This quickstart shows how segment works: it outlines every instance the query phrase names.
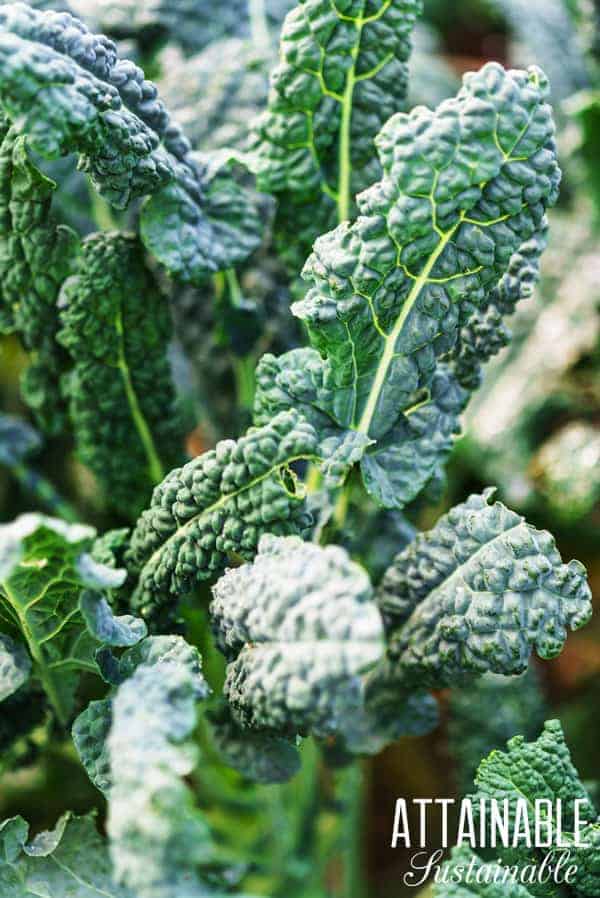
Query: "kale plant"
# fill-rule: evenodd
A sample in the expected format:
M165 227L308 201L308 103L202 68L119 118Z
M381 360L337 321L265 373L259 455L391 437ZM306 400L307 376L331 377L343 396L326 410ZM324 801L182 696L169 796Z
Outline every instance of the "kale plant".
M439 690L456 689L455 701L525 673L533 656L549 662L591 617L591 594L583 564L562 559L553 536L498 500L491 485L441 513L446 464L462 431L462 414L481 383L486 362L512 339L506 320L535 287L560 180L548 80L542 69L508 70L493 62L465 75L454 97L407 111L411 36L423 4L418 0L302 0L297 3L198 3L69 4L70 13L16 3L0 6L0 326L19 340L27 359L21 395L40 432L11 415L0 421L0 461L54 517L32 511L0 526L0 770L8 783L14 772L68 763L87 798L62 796L58 824L32 837L20 812L0 825L2 896L185 898L224 894L314 896L363 894L361 760L406 736L424 736L437 728ZM67 498L25 465L28 454L57 446L73 458L80 488L67 481ZM188 138L129 52L149 67L192 132ZM549 724L534 752L561 741L558 727ZM596 895L592 870L577 884L576 895ZM72 12L108 29L116 40L95 33ZM272 36L281 25L279 63Z

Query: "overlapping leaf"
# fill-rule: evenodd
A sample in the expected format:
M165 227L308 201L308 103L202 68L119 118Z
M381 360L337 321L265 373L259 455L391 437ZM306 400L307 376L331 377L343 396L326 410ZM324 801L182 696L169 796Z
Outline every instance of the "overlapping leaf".
M92 470L102 487L108 503L127 517L134 517L149 500L152 489L181 458L183 437L179 430L167 351L171 329L168 307L144 264L142 248L134 237L115 232L93 234L84 241L76 273L65 285L61 295L61 328L58 337L73 358L74 366L68 380L70 411L79 457Z
M112 687L117 687L130 678L141 665L154 667L159 675L163 665L176 665L188 671L194 682L196 699L204 698L210 693L202 674L202 661L198 650L179 636L157 636L144 639L125 651L119 658L107 647L96 651L96 660L103 677ZM114 688L105 699L91 702L75 721L72 730L75 747L90 779L99 790L108 794L112 785L112 776L108 740L113 720L113 708L115 693Z
M492 489L481 495L474 495L442 517L431 531L421 534L397 556L378 589L378 601L388 627L388 663L398 679L409 684L434 687L453 684L485 672L516 674L524 671L533 650L543 659L553 658L561 652L568 632L583 626L591 616L591 594L583 565L576 561L563 564L552 535L531 526L522 517L498 502L491 504Z
M77 252L77 237L68 227L56 225L51 212L52 195L56 185L42 174L31 161L23 138L4 116L0 114L0 330L17 331L25 347L32 355L30 364L23 377L22 386L24 398L33 409L42 427L50 433L57 433L64 424L64 406L60 390L60 378L65 366L65 355L56 341L58 317L56 304L61 283L72 270Z
M16 122L33 150L50 158L77 152L80 167L89 174L95 186L116 208L124 208L134 197L151 195L142 212L140 229L145 244L174 276L201 283L208 274L236 264L260 243L261 223L251 198L232 180L222 160L215 166L190 155L190 145L178 126L172 122L153 85L135 64L118 58L115 45L105 37L94 35L78 20L66 13L43 12L18 3L4 6L0 14L0 104L10 119Z
M420 0L345 0L335 3L324 0L301 0L285 20L281 40L281 62L273 72L268 110L256 121L254 143L259 188L277 196L280 206L276 228L282 251L295 271L299 269L317 236L353 214L354 196L374 182L381 172L372 141L383 124L393 113L403 108L407 86L407 62L410 51L410 35L421 6Z
M360 706L361 692L360 676L376 664L383 654L383 630L380 616L372 599L372 588L366 572L350 561L344 550L332 547L324 549L293 537L285 539L265 535L261 540L258 553L253 563L229 571L216 584L210 610L218 645L230 660L224 691L235 716L243 725L292 734L311 730L319 734L336 733L348 715Z
M195 870L210 859L212 846L208 827L193 805L192 795L181 778L193 772L197 757L191 738L196 722L196 702L205 692L204 679L193 675L185 664L167 661L159 666L143 663L119 688L113 702L113 721L108 741L112 786L110 791L108 829L116 878L134 891L138 898L204 898L207 891Z
M23 640L32 663L32 677L41 684L61 723L66 724L73 713L75 692L82 671L100 673L94 658L96 649L103 644L121 646L133 645L146 634L143 623L129 616L114 618L102 591L122 583L124 574L93 562L86 554L94 535L93 529L79 525L68 525L61 521L30 513L0 528L0 625L7 634Z
M138 580L132 600L133 606L147 616L166 604L174 605L178 597L187 592L197 583L223 570L230 554L252 559L262 534L268 532L282 535L305 532L311 522L304 505L304 492L293 469L296 463L317 458L318 441L313 427L296 412L290 411L279 415L262 428L253 428L237 441L226 440L181 468L173 470L154 491L151 506L141 515L133 532L127 562L131 575Z

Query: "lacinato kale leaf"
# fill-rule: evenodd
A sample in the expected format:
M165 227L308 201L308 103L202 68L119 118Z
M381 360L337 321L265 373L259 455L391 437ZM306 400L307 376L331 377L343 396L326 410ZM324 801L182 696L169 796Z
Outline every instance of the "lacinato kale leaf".
M323 549L294 537L282 538L263 536L254 562L229 571L215 586L210 610L217 643L229 660L224 691L236 719L243 725L291 734L312 731L320 735L335 733L349 714L360 705L360 676L376 664L383 655L383 625L373 598L373 590L367 574L349 559L344 551L335 547Z
M30 363L22 378L22 392L25 400L32 408L41 427L53 435L64 427L65 408L61 390L61 376L66 366L66 355L55 339L58 326L57 301L61 283L73 271L78 249L78 241L74 231L54 221L51 209L52 198L56 185L33 164L24 138L5 116L0 114L0 331L18 333L26 350L31 354Z
M357 197L360 217L319 238L302 274L310 287L305 297L292 308L307 326L313 350L297 350L274 361L270 356L258 367L256 409L258 422L285 407L298 406L325 435L353 431L365 437L361 465L365 486L380 505L402 508L437 477L460 428L459 416L479 378L479 363L492 355L506 338L500 328L502 315L509 314L520 297L531 292L546 229L545 208L556 200L559 180L546 78L538 69L510 72L490 63L480 71L465 76L462 91L432 112L423 107L391 117L375 140L384 176Z
M538 530L500 502L491 502L493 489L481 495L474 495L442 517L431 531L418 534L413 542L395 558L378 588L377 597L388 630L388 662L397 679L413 686L439 688L485 673L515 674L524 673L533 650L544 660L558 656L569 632L586 624L592 614L591 595L584 566L576 560L564 565L551 533Z
M131 646L145 636L146 628L142 621L129 616L115 618L104 595L107 590L122 584L125 574L92 561L88 553L95 531L83 525L69 525L59 520L29 513L0 528L0 628L11 641L18 639L27 649L27 663L21 647L15 649L22 672L30 664L32 679L42 687L60 723L66 725L72 717L75 706L75 695L82 672L100 673L94 653L102 645Z
M206 693L206 686L201 674L194 674L187 665L175 659L156 664L142 663L118 689L112 705L113 720L108 739L108 753L112 783L109 800L108 832L116 879L133 890L139 898L204 898L207 892L194 869L210 860L213 848L209 829L201 814L194 808L192 794L181 778L191 773L197 760L197 753L191 739L196 722L196 704Z
M18 3L0 8L0 106L25 136L29 147L49 159L76 152L80 168L88 173L95 187L118 209L125 208L133 198L150 196L141 213L140 234L147 247L174 277L200 283L210 274L237 264L260 244L262 225L251 197L230 177L225 161L195 158L181 129L171 119L153 84L136 64L118 57L115 44L104 36L92 34L84 24L67 13L40 11Z
M231 554L250 559L254 556L262 533L299 534L306 533L311 523L304 504L305 491L293 467L299 463L318 459L318 444L314 428L297 412L289 411L277 416L263 428L253 428L237 441L227 440L180 468L173 470L155 490L150 507L142 513L133 531L127 558L128 570L137 581L131 605L145 617L165 605L172 605L198 583L223 571Z
M76 273L63 285L60 315L62 327L57 337L73 359L73 368L66 381L72 422L79 456L90 468L101 484L108 503L125 517L134 519L148 501L153 488L183 455L183 436L180 430L167 352L171 329L168 306L144 263L143 250L135 237L115 232L91 234L83 243Z
M328 0L301 0L286 18L281 37L281 62L272 72L268 110L256 120L253 143L259 188L278 197L279 208L275 231L284 255L295 270L302 264L319 234L355 214L354 197L377 179L382 172L372 141L388 117L404 108L408 81L407 62L411 50L410 35L421 8L420 0L346 0L334 4Z

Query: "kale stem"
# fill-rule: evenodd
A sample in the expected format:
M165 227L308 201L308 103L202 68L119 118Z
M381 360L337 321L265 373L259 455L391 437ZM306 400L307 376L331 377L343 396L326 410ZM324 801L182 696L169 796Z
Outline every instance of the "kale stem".
M345 830L344 849L344 898L365 898L366 892L363 846L365 788L363 764L357 760L344 773L345 781L343 788L346 797L344 816Z
M241 409L251 412L254 404L255 384L255 361L252 356L238 357L233 356L233 367L235 376L238 405Z
M231 268L225 271L224 274L229 292L230 301L233 308L240 308L242 305L243 295L235 269Z
M347 486L343 486L339 492L335 506L333 516L334 521L338 529L342 530L345 524L346 519L349 507L349 502L350 496Z
M145 453L148 464L148 474L153 485L157 485L164 477L165 473L153 439L152 434L142 410L133 383L125 352L124 339L124 332L121 309L119 309L116 321L116 328L119 340L117 366L120 371L132 419Z

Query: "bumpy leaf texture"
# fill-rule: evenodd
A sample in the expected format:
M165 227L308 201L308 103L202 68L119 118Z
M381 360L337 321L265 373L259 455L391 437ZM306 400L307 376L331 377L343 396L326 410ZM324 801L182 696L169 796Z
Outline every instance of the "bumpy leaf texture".
M191 157L190 145L157 96L156 88L135 64L118 58L114 43L103 36L93 35L81 22L66 13L41 12L19 3L2 7L0 11L0 105L11 120L17 122L32 149L49 159L76 152L80 167L89 174L96 188L117 208L124 208L133 198L152 194L141 212L141 234L146 245L176 278L201 282L208 274L239 263L260 243L261 222L250 197L233 182L222 163L217 177L205 160Z
M563 822L567 843L574 839L567 834L574 831L574 800L580 799L580 819L588 824L582 828L580 840L589 847L569 846L572 862L577 868L572 885L575 894L591 898L600 894L600 828L597 812L573 764L559 720L546 721L542 734L535 742L527 743L520 735L509 741L506 752L494 752L480 764L475 781L476 791L473 796L477 805L481 798L496 798L500 805L507 799L513 832L518 798L525 799L529 807L529 832L531 844L535 846L534 819L534 801L541 798L562 802ZM516 847L498 847L498 855L507 863L524 865L547 853L548 849L529 848L522 844ZM529 889L535 894L544 894L544 887L536 884ZM554 831L553 838L555 856L561 853L556 844L557 837Z
M58 432L64 424L64 408L60 388L60 377L65 366L65 355L56 341L58 322L56 304L61 283L72 271L77 251L77 237L70 229L55 223L50 208L55 184L43 175L30 160L25 141L17 129L0 113L0 329L6 332L17 331L25 348L32 353L30 364L23 376L22 385L23 396L34 412L43 429L51 433Z
M193 806L192 794L180 779L193 771L197 758L191 738L196 722L196 703L206 692L202 676L194 676L186 665L175 661L166 661L158 666L144 662L119 688L113 702L113 722L108 741L112 784L109 802L108 831L116 878L132 889L139 898L199 898L207 892L194 871L210 858L211 842L208 827Z
M267 535L262 538L254 562L227 572L214 587L210 612L217 643L229 659L224 691L235 717L242 725L292 734L312 731L318 735L336 733L346 716L360 707L361 689L360 676L376 664L384 653L382 620L373 599L373 592L367 573L348 559L346 552L336 547L322 548L294 537L280 538Z
M106 846L97 832L93 816L78 818L66 813L58 822L54 830L40 833L28 843L29 826L23 818L17 817L6 820L0 824L0 886L3 898L28 898L32 896L54 896L64 898L97 898L100 894L104 898L134 898L135 893L116 884L113 879L111 865Z
M541 883L531 877L531 864L538 868L544 856L549 855L552 865L568 847L569 856L568 865L573 865L575 872L570 875L568 892L580 898L596 898L600 893L600 822L595 808L573 764L559 720L546 721L540 736L533 742L526 742L521 735L509 740L506 752L494 751L482 761L475 780L476 792L469 797L477 814L481 800L495 799L501 808L506 801L510 822L508 831L514 835L516 827L517 804L526 802L528 815L527 823L521 815L519 826L520 838L518 846L507 847L499 845L494 849L500 862L523 876L525 885L502 880L501 876L506 867L485 863L470 849L464 846L454 851L451 860L444 865L441 881L434 888L434 898L500 898L505 895L511 898L549 898L559 893L552 879ZM562 848L557 845L557 826L552 827L551 848L537 848L534 826L536 800L550 800L555 814L557 800L561 802L562 824ZM579 818L586 823L580 832L580 840L587 847L577 847L574 843L574 801L580 800ZM452 881L453 873L458 874L458 867L465 868L472 863L473 873L469 884ZM488 824L476 818L475 824L483 833ZM497 883L492 880L496 872L500 877Z
M131 603L145 618L165 604L174 604L179 596L188 592L199 582L223 571L231 554L250 560L254 555L261 535L266 532L283 535L306 533L311 523L305 509L303 489L292 467L299 462L315 460L318 446L315 430L298 413L291 411L276 416L267 426L252 429L237 441L226 440L181 468L173 470L154 491L151 505L140 517L133 532L127 558L127 565L131 575L138 579Z
M407 62L410 51L410 35L421 6L420 0L337 0L301 0L285 21L281 39L281 62L272 74L269 108L257 121L252 146L256 153L259 188L278 197L279 211L276 228L282 252L296 272L306 258L316 237L354 213L353 197L375 181L382 171L372 141L386 119L403 108L407 87Z
M507 272L481 305L475 307L467 302L461 308L457 343L450 354L450 364L457 381L464 389L472 391L479 387L483 379L482 369L484 364L510 342L512 335L504 320L513 314L519 302L531 296L540 277L540 258L547 245L547 227L545 222L540 229L514 253L510 260Z
M152 489L181 458L183 439L178 423L167 351L171 333L171 323L167 304L144 263L143 250L134 237L115 232L103 232L90 236L83 242L76 274L67 281L61 294L61 330L57 337L73 358L74 365L67 382L71 418L79 457L93 472L102 487L107 502L126 518L135 518L149 500Z
M397 679L410 685L436 687L451 685L484 673L516 674L524 672L534 649L542 659L551 659L561 652L568 633L586 624L591 615L591 594L583 565L576 561L563 564L552 535L527 524L524 518L497 502L490 504L493 489L481 495L474 495L442 517L431 531L419 534L411 544L397 556L378 588L378 602L388 629L388 662Z
M43 688L60 722L66 725L73 713L76 688L83 670L100 674L94 656L97 648L103 644L121 646L133 645L145 635L145 625L129 616L114 618L102 591L122 584L124 573L93 563L85 553L90 547L95 531L81 525L68 525L61 521L35 514L27 514L0 528L0 626L5 634L24 641L32 667L32 674Z
M498 318L511 311L519 297L531 291L546 228L545 208L556 200L559 179L546 79L539 70L507 72L495 63L467 75L457 97L444 102L433 112L422 107L391 117L376 140L384 172L381 180L357 197L361 217L319 238L303 273L311 286L306 297L292 309L306 323L313 349L275 361L269 356L258 371L257 420L291 404L301 408L320 429L357 432L374 443L363 442L362 472L366 487L379 504L401 508L435 480L460 428L459 416L479 376L478 364L496 352ZM497 318L486 328L476 320L469 331L471 317L484 314L492 308Z
M96 661L105 680L113 687L117 687L133 675L139 666L146 665L157 669L159 673L162 666L176 664L188 671L195 684L195 694L198 699L208 697L209 689L203 678L201 657L197 649L189 645L179 636L157 636L144 639L118 657L107 647L96 651ZM75 721L72 730L74 744L84 767L94 785L101 791L108 794L112 786L112 778L108 738L113 721L113 708L115 692L113 688L106 699L91 702Z

